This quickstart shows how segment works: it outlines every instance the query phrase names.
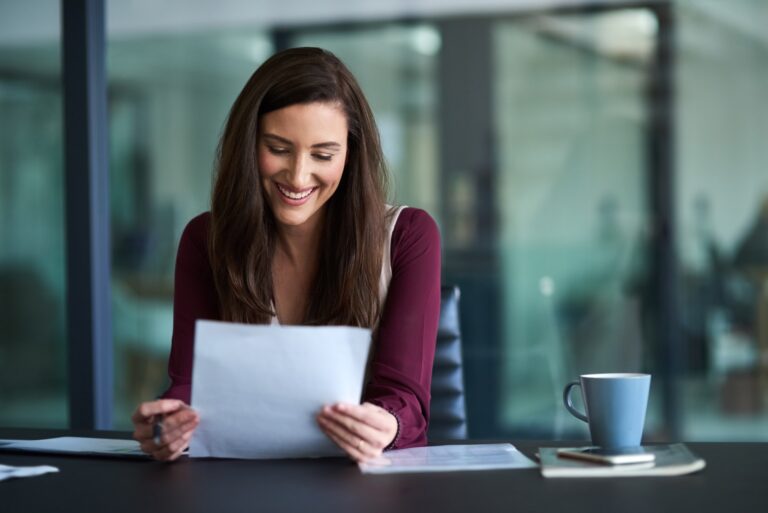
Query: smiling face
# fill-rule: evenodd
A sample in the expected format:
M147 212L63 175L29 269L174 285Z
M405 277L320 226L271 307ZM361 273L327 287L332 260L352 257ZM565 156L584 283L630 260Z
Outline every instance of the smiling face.
M279 227L315 226L326 203L338 188L346 162L348 126L346 116L338 104L316 102L307 104L295 104L263 115L261 119L258 146L258 165L265 195Z

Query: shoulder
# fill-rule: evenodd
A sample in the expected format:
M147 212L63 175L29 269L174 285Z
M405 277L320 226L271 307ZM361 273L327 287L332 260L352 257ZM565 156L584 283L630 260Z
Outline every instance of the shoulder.
M416 208L406 207L401 211L394 228L393 237L399 235L401 236L407 234L430 237L435 237L439 240L439 230L437 224L431 216L424 210Z
M191 253L197 253L202 252L203 256L207 256L207 248L211 218L210 212L205 212L193 218L188 222L182 233L179 245L179 254L187 256Z
M440 252L440 235L438 226L434 219L425 211L421 209L406 207L401 211L394 228L392 235L392 253L394 257L405 250L409 253L415 251L419 253L430 250Z
M207 231L210 226L211 218L211 214L208 210L196 216L190 220L187 224L185 228L185 232L189 231L195 233L204 233L207 237Z

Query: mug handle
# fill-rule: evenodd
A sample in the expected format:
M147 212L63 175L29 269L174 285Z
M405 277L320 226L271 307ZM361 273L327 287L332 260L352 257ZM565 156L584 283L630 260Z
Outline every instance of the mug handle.
M572 415L581 420L588 423L589 421L587 416L575 409L571 400L570 393L574 386L581 386L580 382L575 381L568 384L565 388L563 394L563 398L564 404L567 409Z

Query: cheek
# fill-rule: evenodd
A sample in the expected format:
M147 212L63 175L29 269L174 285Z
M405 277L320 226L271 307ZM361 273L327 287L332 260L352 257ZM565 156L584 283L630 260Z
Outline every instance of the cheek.
M344 170L344 164L343 162L331 169L330 175L331 181L337 184L339 183L342 177Z
M341 159L328 166L324 171L322 175L323 181L330 185L333 185L334 188L337 187L340 182L345 171L346 161L345 159Z
M340 167L328 168L322 171L324 172L316 175L320 185L322 185L324 190L324 194L334 194L340 183L343 175L343 166Z
M259 172L262 177L269 177L275 174L279 169L279 164L276 160L274 156L268 153L269 152L260 151L257 159Z

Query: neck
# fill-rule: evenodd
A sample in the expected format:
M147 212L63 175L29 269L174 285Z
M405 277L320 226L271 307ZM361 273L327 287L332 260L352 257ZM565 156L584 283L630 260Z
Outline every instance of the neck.
M305 267L308 262L316 262L319 249L322 226L322 211L300 226L278 226L277 233L277 251L283 255L292 266L298 266Z

